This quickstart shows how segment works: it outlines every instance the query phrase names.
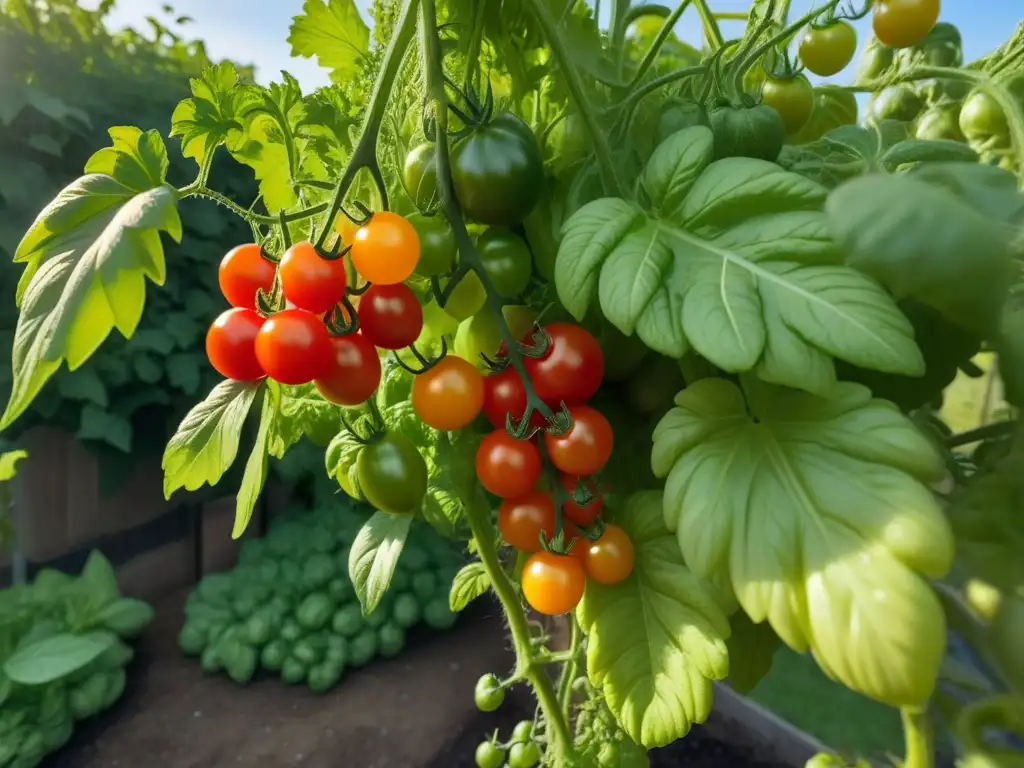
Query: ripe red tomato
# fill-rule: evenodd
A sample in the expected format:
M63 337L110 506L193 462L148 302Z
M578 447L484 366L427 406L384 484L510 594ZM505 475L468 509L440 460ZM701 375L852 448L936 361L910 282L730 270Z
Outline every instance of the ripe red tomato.
M260 245L249 243L232 248L223 258L218 268L218 280L221 291L225 298L232 306L249 309L255 309L257 291L262 288L266 293L271 290L275 274L275 264L262 256Z
M517 427L525 412L527 405L526 391L521 378L514 368L510 366L501 371L490 374L484 380L484 392L483 413L496 429L506 429L506 415L511 414ZM530 419L531 426L541 428L545 426L545 418L535 410Z
M585 505L581 506L571 499L563 503L563 515L578 526L586 527L592 524L600 514L603 508L603 501L593 480L583 478L584 485L595 498ZM572 495L581 479L575 476L566 474L560 474L560 481L567 494Z
M569 409L574 423L569 431L562 435L545 434L545 443L551 462L561 471L567 474L578 476L587 476L595 474L602 469L610 458L613 446L613 431L608 421L600 412L588 406L576 406Z
M362 334L378 348L396 350L412 345L420 335L423 327L423 311L413 291L407 286L402 284L388 285L374 284L361 296L357 313Z
M394 285L402 282L412 276L420 256L419 238L413 225L403 217L393 212L381 211L374 214L367 223L356 231L350 252L352 263L358 273L369 282L378 285Z
M330 337L324 324L316 315L301 309L286 309L275 314L266 320L256 338L255 348L256 356L263 369L272 379L287 385L302 385L324 376L334 360Z
M218 373L229 379L245 381L258 380L266 374L258 361L255 350L256 337L266 320L253 309L235 307L224 312L211 324L206 337L206 351L211 364Z
M342 258L326 259L321 257L310 242L304 241L295 244L286 251L280 262L281 286L286 299L297 308L306 310L315 314L324 314L340 302L344 295L346 287L345 265Z
M537 395L552 407L558 407L563 400L569 406L586 403L598 390L604 375L604 357L597 339L582 327L569 323L549 323L544 329L551 338L550 346L544 357L539 359L526 357L524 363Z
M586 576L583 566L578 558L541 551L531 555L524 566L521 577L521 584L526 601L538 612L547 615L561 615L573 610L579 603L583 596L586 583Z
M477 451L475 463L478 479L487 491L498 497L507 498L522 496L534 487L540 476L542 467L541 457L538 448L530 441L515 439L503 430L497 430L487 435L482 441Z
M411 399L413 407L423 422L432 428L444 431L463 429L479 415L484 401L484 383L482 374L470 363L459 357L448 355L427 371L415 377L412 388Z
M315 387L326 400L344 406L354 406L366 402L376 390L380 382L382 373L381 363L376 348L362 335L356 333L341 337L332 337L330 341L333 352L331 363L326 372L314 380Z
M603 533L596 541L589 543L585 550L584 565L587 576L599 583L606 585L614 585L622 582L630 576L635 566L635 548L627 533L619 526L612 524L606 524Z
M541 550L540 535L542 530L549 541L555 534L555 506L551 496L538 489L532 489L525 494L512 498L506 498L500 503L498 514L498 527L503 539L511 546L520 551L533 553Z

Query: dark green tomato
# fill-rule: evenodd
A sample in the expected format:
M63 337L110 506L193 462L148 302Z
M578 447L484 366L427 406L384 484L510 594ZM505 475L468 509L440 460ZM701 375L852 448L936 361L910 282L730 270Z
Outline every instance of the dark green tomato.
M420 213L414 213L408 217L408 221L412 224L419 238L420 248L420 256L414 271L422 277L430 277L451 271L455 263L457 247L454 235L449 224L442 214L427 216Z
M916 83L917 92L922 96L928 105L950 102L962 103L970 91L971 83L967 81L951 79L923 80Z
M932 107L919 116L914 129L914 135L916 139L931 140L939 140L964 141L964 137L958 123L959 109L955 103L941 106Z
M814 107L809 120L798 132L787 137L786 144L806 144L820 139L825 133L843 125L853 125L857 123L858 107L854 94L840 87L825 85L814 87Z
M495 745L493 742L486 741L479 744L475 753L475 761L478 768L501 768L505 760L505 752Z
M1009 128L1006 116L1000 107L986 92L976 91L970 95L961 108L958 120L960 129L966 138L972 142L984 142L994 138L998 140L1009 136Z
M495 674L487 673L480 677L476 684L474 692L475 703L478 709L483 712L493 712L501 706L505 697L505 691Z
M881 43L872 35L867 42L865 48L858 61L856 73L856 82L863 82L873 81L884 75L894 62L895 50Z
M897 53L897 61L906 66L910 66L911 62L934 67L958 67L963 64L962 49L962 37L960 31L955 25L945 22L937 22L922 41L908 49L903 49Z
M871 103L870 109L872 118L876 121L885 120L894 120L904 122L913 121L921 111L923 105L920 97L913 88L908 85L902 84L887 88L876 94Z
M427 487L427 465L410 438L398 433L389 433L380 439L366 446L360 451L356 463L357 477L360 487L368 502L376 509L393 514L412 514L417 511L425 495Z
M543 158L537 140L528 126L514 114L504 112L497 115L488 123L474 130L453 147L451 158L452 176L456 195L465 214L475 221L494 226L510 226L521 222L533 209L541 198L544 181Z
M513 298L523 293L530 281L532 274L532 257L527 243L520 237L507 229L497 228L490 228L480 235L476 242L476 248L485 269L498 292L502 297Z
M534 742L528 742L526 743L514 743L509 750L508 763L508 768L532 768L537 765L541 757L541 753L539 745Z
M403 169L403 186L419 210L427 210L438 203L437 177L434 146L430 143L424 143L412 149L407 155Z
M684 129L698 125L710 127L710 122L706 110L699 104L693 101L684 99L673 99L666 102L660 115L657 133L657 143L660 144L672 135Z
M956 377L960 364L969 360L980 350L981 340L976 335L952 323L936 311L913 300L906 300L899 303L900 308L911 322L916 340L925 362L925 374L921 377L911 377L859 368L843 361L836 360L836 372L840 379L860 383L868 387L876 397L891 401L905 411L910 411L930 402L944 390Z
M716 160L728 157L750 157L774 162L778 158L787 133L785 124L779 113L769 106L761 105L748 108L727 106L714 109L709 114L710 123L714 136L714 155Z

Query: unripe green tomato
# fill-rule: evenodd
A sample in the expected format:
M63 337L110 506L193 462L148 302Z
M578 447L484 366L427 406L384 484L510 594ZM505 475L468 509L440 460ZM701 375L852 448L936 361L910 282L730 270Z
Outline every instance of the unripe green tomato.
M478 768L500 768L504 762L506 753L492 742L486 741L479 744L475 753L475 761Z
M726 106L714 109L708 114L714 136L714 156L716 160L728 157L749 157L774 162L778 157L787 135L786 126L778 111L767 105L760 105L749 108Z
M509 751L508 762L508 768L533 768L540 760L541 754L539 745L534 742L517 742L512 745Z
M510 230L502 228L488 228L477 238L476 248L483 266L499 295L506 298L518 297L527 288L533 273L533 258L526 241Z
M480 677L476 684L474 692L475 704L481 712L491 712L497 710L503 703L505 696L505 691L495 674L487 673Z
M920 112L923 105L920 97L913 88L905 84L901 84L884 89L875 96L870 105L871 115L876 120L895 120L905 122L913 121Z
M524 743L530 740L533 730L533 722L524 720L517 723L512 732L510 741L514 743Z
M1009 127L1007 119L1003 111L991 96L982 91L976 91L969 95L961 108L959 116L959 126L964 136L971 142L984 142L994 138L999 142L1009 135Z
M412 224L419 238L420 248L420 256L414 271L419 276L428 278L437 275L450 272L456 261L457 247L454 235L449 224L441 213L426 217L421 213L414 213L408 217L408 221Z
M914 132L915 138L926 140L941 140L964 141L964 136L958 124L958 109L956 105L943 105L930 108L919 117L915 125Z
M403 168L403 185L416 207L422 210L427 210L438 203L437 177L434 145L430 143L425 143L415 147L408 153Z
M443 308L445 312L457 321L461 322L473 316L484 307L487 297L486 292L478 275L474 271L470 271L462 277L448 296ZM441 279L442 290L447 288L448 279Z

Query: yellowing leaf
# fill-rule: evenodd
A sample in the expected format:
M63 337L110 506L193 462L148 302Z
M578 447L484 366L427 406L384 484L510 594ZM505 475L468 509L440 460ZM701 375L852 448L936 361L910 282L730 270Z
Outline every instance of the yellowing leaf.
M828 399L743 377L743 389L724 379L702 379L678 394L675 406L655 428L652 466L656 475L665 479L664 514L689 566L703 578L728 580L745 612L756 623L766 620L785 643L800 653L810 649L826 674L854 690L894 706L921 704L932 693L944 649L945 628L942 610L925 579L944 576L953 558L953 539L945 519L927 484L944 475L943 463L930 442L892 403L873 399L867 387L841 382Z
M235 460L244 423L259 386L248 382L225 380L216 386L204 400L196 404L184 418L165 448L162 461L164 476L164 494L167 499L179 488L194 492L205 484L215 485Z
M647 215L630 202L614 198L597 200L583 206L566 221L555 265L555 284L563 304L578 320L584 317L596 297L603 315L624 334L637 336L651 349L678 359L691 347L721 369L735 374L754 370L761 379L826 395L836 382L833 357L882 372L921 375L925 367L909 321L877 282L843 263L823 210L827 192L823 186L771 163L750 158L727 158L712 163L710 130L699 125L673 134L657 148L644 174L644 186L657 217Z
M725 639L729 636L729 622L705 586L684 564L680 551L663 521L661 493L647 490L628 497L613 519L630 535L636 550L636 566L630 578L617 586L604 586L588 580L586 594L575 615L587 636L587 672L592 684L602 688L609 708L629 738L649 749L670 744L686 735L693 724L705 721L712 706L712 681L724 678L729 670Z
M183 230L177 209L177 190L163 182L167 167L166 151L157 131L144 133L136 128L114 128L109 131L114 145L96 153L86 166L87 174L68 185L43 209L19 245L13 261L27 264L18 286L17 298L20 309L12 351L13 383L10 399L0 420L0 430L6 429L26 410L46 382L66 360L70 371L82 366L114 328L129 338L138 326L144 306L146 277L162 286L166 271L160 231L179 241Z
M336 76L349 77L356 74L359 61L368 52L369 28L360 15L354 0L305 0L302 14L294 17L288 38L292 56L316 57L320 66L333 70Z
M17 466L18 462L28 457L27 451L21 450L16 450L0 453L0 482L4 482L9 481L14 478L17 472Z

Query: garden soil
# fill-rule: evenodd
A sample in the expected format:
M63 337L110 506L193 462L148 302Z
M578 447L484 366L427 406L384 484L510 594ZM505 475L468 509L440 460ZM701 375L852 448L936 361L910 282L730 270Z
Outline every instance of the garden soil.
M484 672L504 673L513 665L499 612L485 601L477 601L451 632L413 634L405 651L393 661L378 660L346 677L341 685L325 695L314 695L303 686L287 686L275 677L259 678L243 689L222 676L204 676L196 660L182 657L177 648L185 591L156 604L157 619L137 644L137 655L129 669L129 683L123 698L94 722L80 723L72 742L45 762L45 768L231 768L235 766L326 768L472 768L475 745L497 727L506 734L527 712L525 698L511 694L500 711L484 716L473 705L473 686ZM725 734L711 722L677 745L652 753L652 768L785 768L755 759L750 751L718 739Z

